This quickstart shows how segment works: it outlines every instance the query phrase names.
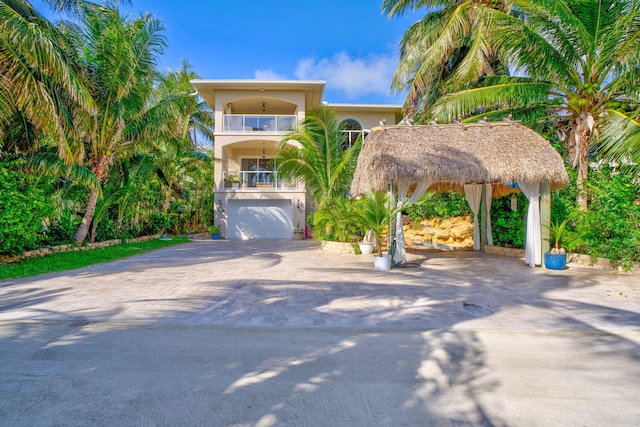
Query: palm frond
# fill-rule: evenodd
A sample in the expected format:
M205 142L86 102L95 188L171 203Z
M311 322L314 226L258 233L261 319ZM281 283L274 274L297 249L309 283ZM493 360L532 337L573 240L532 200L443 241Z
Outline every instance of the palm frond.
M619 111L609 110L603 120L603 125L600 132L600 139L598 147L602 156L629 168L633 169L634 173L640 178L640 120L634 119L629 115Z
M446 122L466 116L481 108L492 110L517 105L542 104L546 102L550 85L544 82L528 81L503 77L499 83L483 87L469 89L454 93L445 95L438 100L431 111L433 116L437 118L442 122Z

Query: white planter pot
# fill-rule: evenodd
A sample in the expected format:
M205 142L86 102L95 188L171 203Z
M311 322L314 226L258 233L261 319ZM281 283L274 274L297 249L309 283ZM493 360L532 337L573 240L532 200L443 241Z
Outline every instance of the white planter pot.
M304 231L293 231L293 234L294 240L303 240L305 236L304 235Z
M361 254L366 255L371 254L373 251L373 245L369 243L360 243L359 246Z
M389 254L384 254L381 256L374 256L374 267L376 271L389 271L391 267L391 258Z

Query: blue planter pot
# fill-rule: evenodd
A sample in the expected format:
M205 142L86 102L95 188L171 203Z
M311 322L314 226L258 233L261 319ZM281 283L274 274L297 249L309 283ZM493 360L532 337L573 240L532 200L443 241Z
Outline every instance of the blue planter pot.
M553 254L547 251L544 255L544 261L546 269L557 270L563 270L566 266L566 253L562 254Z
M213 240L219 240L220 238L220 233L214 233L211 235Z

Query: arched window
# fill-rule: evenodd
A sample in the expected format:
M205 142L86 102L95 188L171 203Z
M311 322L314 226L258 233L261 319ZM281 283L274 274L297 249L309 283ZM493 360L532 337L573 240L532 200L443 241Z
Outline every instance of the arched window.
M343 149L347 149L351 147L357 140L360 136L360 138L364 137L363 133L363 129L361 125L357 120L353 119L347 119L342 121L339 126L345 137L343 145Z

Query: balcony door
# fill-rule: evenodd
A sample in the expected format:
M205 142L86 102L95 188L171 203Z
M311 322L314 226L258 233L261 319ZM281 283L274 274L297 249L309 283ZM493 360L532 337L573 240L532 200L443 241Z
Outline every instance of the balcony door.
M268 184L275 183L275 179L276 159L272 158L244 158L241 162L242 171L246 171L247 179L246 186L251 187L259 187Z

